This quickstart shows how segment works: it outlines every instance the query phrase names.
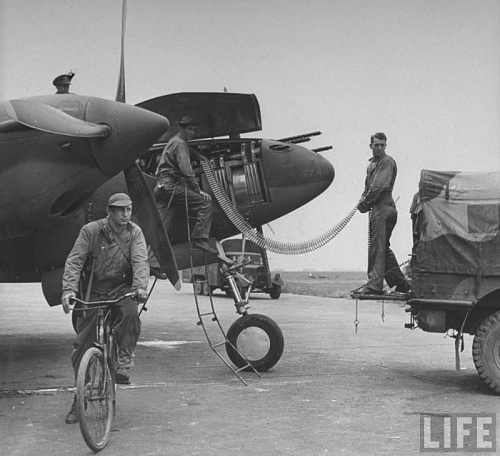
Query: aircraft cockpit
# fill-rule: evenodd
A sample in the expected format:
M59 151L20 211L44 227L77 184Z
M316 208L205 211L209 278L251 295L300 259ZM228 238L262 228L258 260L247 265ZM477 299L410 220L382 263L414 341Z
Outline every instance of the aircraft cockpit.
M244 206L269 202L269 191L266 184L262 154L262 139L219 139L215 142L208 140L190 141L190 147L211 161L215 176L226 192L238 206ZM163 150L163 146L158 145L140 159L140 165L144 173L154 176L158 164ZM202 188L206 188L202 176L202 171L199 161L193 161L193 169L199 178Z

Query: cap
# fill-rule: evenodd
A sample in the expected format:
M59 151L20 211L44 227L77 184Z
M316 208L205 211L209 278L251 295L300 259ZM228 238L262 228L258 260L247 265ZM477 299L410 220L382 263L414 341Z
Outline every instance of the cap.
M131 205L132 203L131 199L130 198L127 194L123 193L116 193L109 198L108 203L108 207L111 206L125 207Z
M183 117L182 118L182 119L176 123L180 126L189 126L191 125L196 126L200 125L200 122L195 121L193 117L188 115Z
M53 80L53 84L54 86L63 85L70 85L73 77L74 76L74 72L70 72L67 74L63 74L58 76Z

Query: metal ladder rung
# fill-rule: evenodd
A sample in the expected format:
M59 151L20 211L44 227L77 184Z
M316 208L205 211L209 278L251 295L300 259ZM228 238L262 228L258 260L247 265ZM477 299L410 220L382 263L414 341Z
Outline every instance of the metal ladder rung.
M215 313L213 312L209 312L205 313L202 314L201 312L199 315L201 317L211 315L215 315Z
M215 344L212 344L212 348L216 348L223 345L226 345L227 341L226 340Z

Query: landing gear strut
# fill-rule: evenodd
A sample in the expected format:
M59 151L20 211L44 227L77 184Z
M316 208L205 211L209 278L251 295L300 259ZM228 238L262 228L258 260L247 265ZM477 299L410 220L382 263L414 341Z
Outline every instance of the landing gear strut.
M243 368L249 364L256 370L260 372L266 371L273 367L280 359L284 348L284 340L282 332L278 325L269 317L259 314L248 314L247 307L253 283L237 271L245 262L238 264L233 264L228 261L222 265L221 272L224 278L228 282L237 312L242 316L232 324L227 332L226 352L231 361L239 368ZM241 296L240 289L245 289L245 298Z

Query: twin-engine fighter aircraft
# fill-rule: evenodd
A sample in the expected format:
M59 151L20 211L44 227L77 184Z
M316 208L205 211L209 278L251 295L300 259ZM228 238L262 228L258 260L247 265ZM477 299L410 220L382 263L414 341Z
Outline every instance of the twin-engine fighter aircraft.
M163 269L174 286L180 287L179 270L189 266L189 254L185 216L176 216L176 228L168 234L161 220L152 193L155 182L152 176L166 141L176 133L176 122L187 113L201 122L197 138L190 144L209 160L211 176L195 165L203 191L214 195L207 178L214 176L228 197L228 205L242 214L246 221L257 228L302 206L324 191L334 179L334 167L320 154L298 145L314 134L307 134L278 141L258 138L242 139L239 134L261 130L260 109L255 95L226 93L180 93L163 96L133 106L125 103L123 44L124 27L122 27L122 61L116 101L74 94L57 94L0 102L0 282L40 282L49 305L59 305L61 297L61 281L65 260L83 224L105 216L106 202L111 194L124 191L129 193L134 203L134 214ZM232 208L222 207L213 197L214 213L211 236L219 240L239 233L226 213ZM199 265L204 259L201 251L194 264ZM216 255L208 261L218 261Z

